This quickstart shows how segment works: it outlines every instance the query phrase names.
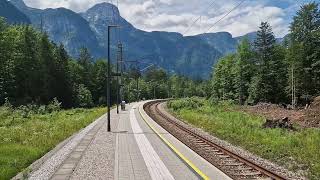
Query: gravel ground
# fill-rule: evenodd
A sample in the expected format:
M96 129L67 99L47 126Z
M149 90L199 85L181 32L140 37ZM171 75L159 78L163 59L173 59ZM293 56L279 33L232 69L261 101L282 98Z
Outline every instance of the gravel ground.
M107 125L105 122L102 127L96 135L96 136L87 149L79 163L76 168L71 178L72 180L87 179L113 179L114 171L114 165L115 143L115 133L107 132ZM114 124L113 127L117 127Z
M98 122L103 120L103 116L82 130L77 134L65 145L44 162L42 166L38 169L30 173L29 178L31 180L40 180L49 179L56 170L63 162L69 155L73 150L85 136Z
M223 147L236 154L240 155L240 156L252 161L257 164L285 177L289 179L300 180L302 180L307 179L301 175L289 171L284 168L277 165L269 161L255 155L239 147L233 145L227 142L217 138L205 132L201 129L197 128L182 121L169 114L165 103L160 106L160 108L165 114L174 120L181 125L198 134L205 137L215 143Z

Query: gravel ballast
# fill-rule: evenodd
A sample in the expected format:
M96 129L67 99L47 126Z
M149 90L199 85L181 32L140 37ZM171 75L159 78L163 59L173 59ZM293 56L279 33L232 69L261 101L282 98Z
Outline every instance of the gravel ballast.
M232 152L253 162L280 175L289 179L301 180L306 178L300 175L293 172L288 171L288 170L273 163L269 161L255 155L239 147L233 145L227 142L215 137L211 135L199 128L195 127L192 125L186 123L176 118L172 115L168 113L169 111L166 106L166 103L164 103L160 105L160 109L165 115L169 117L177 123L198 134L215 143L222 147L227 149Z

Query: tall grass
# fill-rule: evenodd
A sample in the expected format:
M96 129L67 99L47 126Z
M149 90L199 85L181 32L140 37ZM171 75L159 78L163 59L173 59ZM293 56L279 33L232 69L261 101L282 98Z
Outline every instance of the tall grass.
M36 160L56 146L57 144L81 129L85 127L104 113L105 109L101 108L87 109L79 109L55 111L50 113L40 110L44 108L38 108L39 112L23 110L25 108L21 108L14 110L9 107L0 107L0 179L9 179L19 172L23 170Z
M168 103L170 110L179 117L187 122L199 127L212 134L231 143L242 147L264 158L268 159L293 171L307 172L305 175L312 179L320 179L320 129L304 129L297 127L298 131L290 131L282 129L265 129L261 127L265 120L261 117L247 114L236 110L236 106L226 103L213 104L208 101L202 100L204 103L196 108L194 105L190 105L186 102L195 101L191 99L183 99L179 100L175 100Z

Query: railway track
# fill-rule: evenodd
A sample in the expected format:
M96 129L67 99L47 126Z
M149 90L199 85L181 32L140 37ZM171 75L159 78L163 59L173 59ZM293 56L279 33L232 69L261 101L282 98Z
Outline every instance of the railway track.
M269 179L282 180L287 179L268 170L261 166L234 153L211 141L187 127L173 119L164 113L159 109L159 105L165 101L152 101L144 105L144 108L147 114L152 118L161 126L178 139L209 162L234 179Z

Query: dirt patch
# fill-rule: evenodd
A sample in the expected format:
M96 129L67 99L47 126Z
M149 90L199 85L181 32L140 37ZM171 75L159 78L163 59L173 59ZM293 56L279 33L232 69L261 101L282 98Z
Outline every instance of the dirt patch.
M295 123L303 127L309 127L309 128L313 127L320 128L320 97L316 97L313 102L308 109L300 109L296 110L288 109L285 106L281 105L272 104L266 103L260 103L254 106L247 106L242 108L242 111L252 114L264 116L266 119L270 120L277 121L281 120L285 118L291 123Z
M248 113L257 115L261 115L270 120L277 120L285 118L289 118L287 119L291 122L302 124L301 120L304 115L304 114L303 110L291 110L287 109L280 105L271 104L267 103L259 103L258 105L252 106L243 107L243 109L242 110Z
M302 118L305 126L310 127L320 127L320 95L318 98L317 96L311 104L309 108L304 111L304 116Z
M268 118L264 124L263 123L263 128L280 128L290 130L295 130L292 123L291 123L287 117L286 118L275 120L268 120Z

